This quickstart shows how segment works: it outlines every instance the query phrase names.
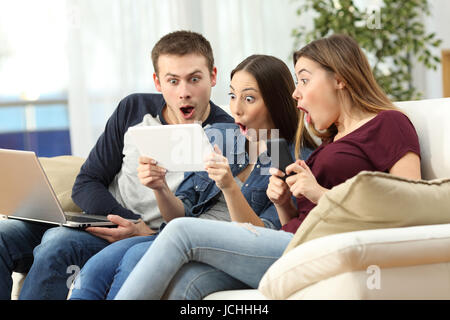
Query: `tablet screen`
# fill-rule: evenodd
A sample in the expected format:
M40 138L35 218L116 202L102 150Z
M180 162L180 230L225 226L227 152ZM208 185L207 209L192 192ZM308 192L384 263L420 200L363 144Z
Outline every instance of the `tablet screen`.
M213 148L201 125L197 124L182 124L178 125L141 126L129 128L128 133L142 156L146 156L156 160L159 166L173 172L200 171L204 171L204 165L203 160L205 156L213 152Z

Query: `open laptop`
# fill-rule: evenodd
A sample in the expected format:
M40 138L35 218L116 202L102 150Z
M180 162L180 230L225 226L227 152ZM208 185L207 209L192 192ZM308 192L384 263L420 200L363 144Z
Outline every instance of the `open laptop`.
M204 157L214 151L212 146L203 128L198 124L179 124L175 125L151 126L142 126L130 127L127 132L136 146L142 156L146 156L156 160L160 166L172 172L181 172L204 171ZM223 141L224 137L215 137L214 138Z
M9 218L33 221L66 226L68 227L81 228L92 226L115 226L105 216L80 213L75 213L63 212L62 208L50 183L37 157L34 152L3 149L0 149L0 215L4 215Z

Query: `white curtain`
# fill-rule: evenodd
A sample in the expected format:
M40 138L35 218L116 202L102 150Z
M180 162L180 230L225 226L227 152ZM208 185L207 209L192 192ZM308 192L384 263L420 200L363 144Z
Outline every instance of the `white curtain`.
M69 110L72 151L74 155L86 157L103 130L107 120L121 99L130 93L141 92L156 92L152 78L153 69L150 57L152 47L163 35L176 30L186 29L201 33L210 41L214 51L218 75L218 82L212 93L212 100L218 105L228 105L229 79L230 71L247 56L257 53L274 55L285 61L292 70L291 52L293 51L293 39L290 31L300 24L295 13L298 2L289 0L96 0L65 0L68 20L68 35L67 48L69 56Z

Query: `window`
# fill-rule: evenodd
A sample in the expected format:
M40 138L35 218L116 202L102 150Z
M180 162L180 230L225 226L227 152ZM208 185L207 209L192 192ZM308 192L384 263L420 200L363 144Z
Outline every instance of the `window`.
M67 96L67 56L66 52L67 26L66 11L64 1L54 0L19 0L0 2L0 70L0 148L4 148L35 151L38 156L53 156L71 153Z

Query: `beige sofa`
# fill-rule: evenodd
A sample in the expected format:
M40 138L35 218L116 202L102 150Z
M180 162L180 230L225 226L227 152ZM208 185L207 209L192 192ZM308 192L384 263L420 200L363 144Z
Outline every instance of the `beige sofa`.
M244 300L255 299L450 299L450 205L446 208L445 198L450 200L449 186L450 180L435 179L450 177L450 98L397 103L405 111L415 126L420 138L423 182L419 184L394 178L389 175L365 173L331 190L329 200L320 201L318 208L331 205L326 202L346 194L336 211L341 210L339 214L330 214L327 219L311 213L302 225L303 235L299 232L294 238L299 246L293 247L269 269L263 278L258 289L216 292L204 299ZM341 206L348 201L352 206L356 200L363 209L359 209L356 215L346 217L340 222L335 218L349 213ZM17 296L24 275L14 274L14 286L13 298ZM370 216L372 204L378 201L387 208ZM415 207L409 209L398 205L404 200ZM348 190L353 187L352 197L348 197ZM365 207L371 208L366 216ZM377 199L370 195L381 195ZM383 220L376 218L384 214ZM391 197L391 203L384 200ZM435 204L441 204L438 210Z

